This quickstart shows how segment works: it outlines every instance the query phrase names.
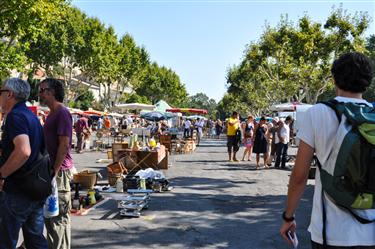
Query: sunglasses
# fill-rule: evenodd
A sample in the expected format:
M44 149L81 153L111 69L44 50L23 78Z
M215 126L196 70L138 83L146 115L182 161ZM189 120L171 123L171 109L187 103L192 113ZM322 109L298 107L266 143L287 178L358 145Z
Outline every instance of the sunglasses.
M50 88L40 88L39 91L39 93L42 93L47 90L50 90Z
M0 95L4 92L9 92L11 90L5 89L0 89Z

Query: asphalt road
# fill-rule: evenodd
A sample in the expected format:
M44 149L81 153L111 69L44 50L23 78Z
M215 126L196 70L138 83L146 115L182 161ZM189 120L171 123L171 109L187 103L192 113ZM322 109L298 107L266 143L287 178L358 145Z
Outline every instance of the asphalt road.
M265 169L255 170L254 162L228 162L224 140L203 140L201 146L192 154L174 155L170 157L171 167L164 172L174 188L171 192L157 193L152 194L150 206L140 218L123 218L118 214L117 201L126 195L118 193L105 194L106 199L94 208L85 216L72 216L72 248L114 248L228 248L277 249L290 248L279 235L278 231L281 223L281 214L284 208L290 170ZM308 185L297 212L298 236L300 243L299 249L310 248L310 238L307 229L310 218L314 181L309 180ZM106 158L106 154L98 152L88 152L83 154L72 154L77 169L89 169L104 172L106 164L96 164L95 159Z

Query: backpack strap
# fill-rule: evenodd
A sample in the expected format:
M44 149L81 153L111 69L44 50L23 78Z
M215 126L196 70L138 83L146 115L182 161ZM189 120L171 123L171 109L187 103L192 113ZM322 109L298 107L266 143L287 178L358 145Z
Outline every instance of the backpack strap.
M322 209L322 226L323 224L322 230L323 248L326 249L327 247L326 227L327 218L325 205L324 194L324 190L322 185L321 197ZM338 120L339 124L341 123L341 118L342 112L339 111L337 107L340 103L335 99L331 99L331 100L323 102L318 102L325 105L331 108L335 113ZM320 172L322 171L322 166L318 158L316 158L317 164L318 167Z
M341 207L343 208L349 212L356 220L362 224L369 224L375 222L375 220L369 220L362 217L358 215L350 209L345 207Z
M318 102L321 104L323 104L329 107L334 111L339 122L339 123L341 122L341 118L342 112L336 107L340 104L342 104L342 102L340 102L335 99L331 99L331 100L323 102Z
M323 249L326 249L327 247L326 229L326 222L327 218L325 206L324 193L323 186L322 188L321 194L322 208L322 223L323 227L322 231L323 245Z

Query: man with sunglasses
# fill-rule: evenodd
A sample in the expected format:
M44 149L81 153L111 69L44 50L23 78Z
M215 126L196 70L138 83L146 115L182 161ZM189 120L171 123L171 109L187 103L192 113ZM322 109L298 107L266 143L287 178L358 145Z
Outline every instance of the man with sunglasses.
M42 127L38 119L27 107L25 103L29 96L30 92L30 85L26 82L17 78L9 78L3 85L0 91L0 103L1 111L5 116L2 129L2 154L0 160L0 248L14 248L16 247L21 227L23 232L24 241L27 248L39 248L48 249L46 239L43 235L44 224L43 219L43 205L45 200L34 200L26 193L21 189L23 180L20 174L25 171L30 170L32 164L36 159L43 146L43 132Z
M39 94L41 103L47 105L51 109L44 125L44 134L48 152L50 156L58 188L59 202L59 215L55 217L45 219L45 223L47 230L47 236L49 248L58 249L70 249L71 243L70 210L71 204L70 181L72 178L72 173L73 163L70 151L72 139L72 118L68 109L63 105L64 93L63 83L57 79L47 78L40 83Z

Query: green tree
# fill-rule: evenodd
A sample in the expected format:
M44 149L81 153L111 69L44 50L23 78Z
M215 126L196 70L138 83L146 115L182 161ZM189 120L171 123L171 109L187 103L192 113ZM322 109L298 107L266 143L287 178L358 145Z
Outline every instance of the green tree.
M194 95L188 97L188 100L186 104L185 105L186 107L202 109L206 109L208 111L208 115L213 116L211 117L216 117L217 111L217 104L215 100L214 99L210 99L206 94L202 93L198 93Z
M71 107L76 108L83 110L88 110L92 105L94 101L94 96L92 92L92 91L85 89L87 88L81 87L83 88L80 88L78 92L79 92L78 97L76 97L75 101L71 101L70 104Z
M121 100L125 103L136 103L151 104L150 100L145 96L138 95L138 94L134 92L130 94L123 94Z
M118 56L120 57L118 74L117 81L117 93L123 93L126 87L129 87L135 89L139 87L141 77L146 70L145 70L150 63L148 54L144 47L138 47L132 36L127 34L120 39L119 46L119 51ZM133 99L141 96L134 94L132 96L128 96L124 95L123 98L127 98L131 97ZM115 102L117 102L117 98L121 96L116 95ZM144 100L139 100L143 103Z
M68 93L66 101L68 102L76 97L76 88L78 84L72 80L74 70L78 65L76 62L76 53L82 47L84 42L81 34L84 26L85 15L79 10L77 8L66 6L60 15L60 18L52 21L46 25L46 32L41 33L38 35L36 40L30 43L30 48L26 54L31 61L34 69L40 67L44 69L49 77L58 77L64 79L66 92Z
M21 72L25 72L25 66L28 62L25 52L29 49L30 43L36 40L39 34L44 32L46 27L52 20L57 19L60 15L61 10L65 5L65 1L61 0L8 0L0 0L0 76L3 77L7 76L12 69L16 69Z
M224 96L224 100L233 100L233 96L237 96L234 103L243 103L238 107L243 106L248 107L252 113L259 113L266 112L269 107L275 103L293 100L315 103L320 95L328 89L332 89L332 82L330 70L332 61L343 52L354 51L365 51L363 35L368 25L368 18L366 14L360 13L352 17L340 8L332 12L324 25L320 23L311 21L308 16L302 16L296 25L290 22L287 17L283 17L277 27L266 26L265 30L258 42L254 42L247 46L243 60L240 64L230 68L227 75L228 89L228 96ZM222 107L228 112L230 107L223 105Z
M375 75L375 35L371 35L371 36L367 38L366 43L367 54L372 61L373 65L373 75ZM367 101L371 102L375 102L375 78L373 78L372 83L363 96Z
M187 92L184 84L181 83L178 75L170 69L163 67L159 67L157 63L153 63L148 66L146 72L144 73L139 86L136 90L137 95L146 96L151 102L153 104L160 100L164 100L173 106L179 106L187 100Z
M101 104L106 108L110 108L114 102L113 90L116 90L116 84L118 75L120 58L117 54L119 50L119 44L113 27L106 28L100 20L96 18L86 18L84 28L82 31L83 45L75 53L75 57L78 65L81 70L85 80L89 82L95 82L102 86L100 94L101 98Z

